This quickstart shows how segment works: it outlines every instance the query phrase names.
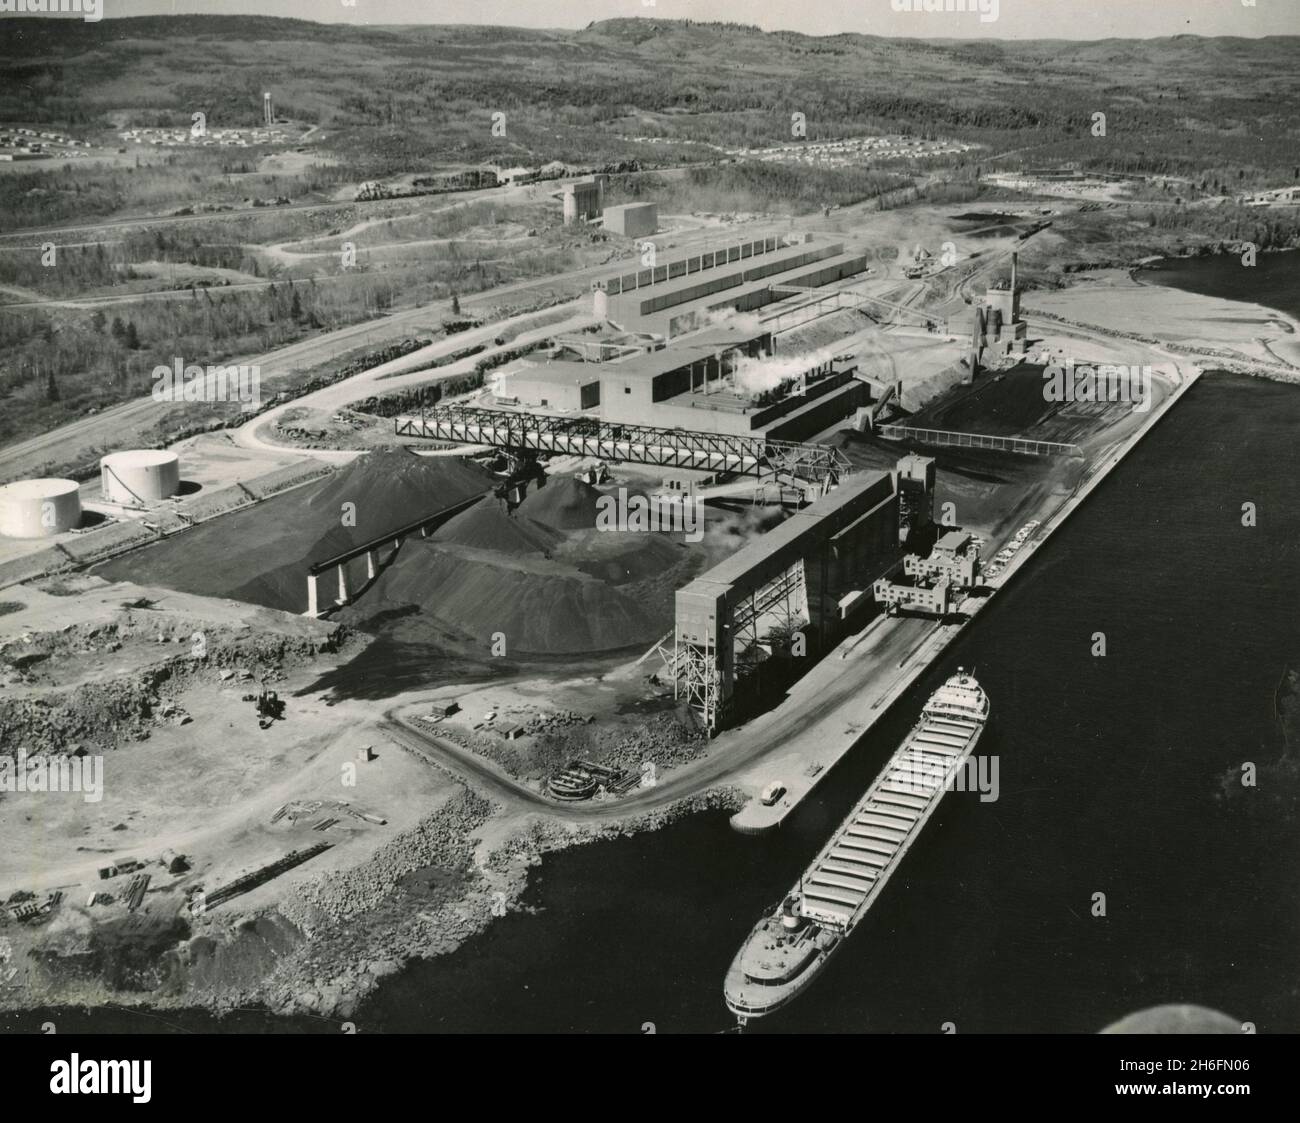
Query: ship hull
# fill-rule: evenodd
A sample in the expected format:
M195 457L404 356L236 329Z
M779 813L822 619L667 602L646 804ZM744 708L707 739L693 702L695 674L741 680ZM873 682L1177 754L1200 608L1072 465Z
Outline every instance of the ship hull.
M743 1022L775 1013L808 988L867 913L939 804L952 779L964 768L982 737L988 715L987 699L972 677L958 675L933 696L910 733L777 910L758 922L732 961L723 985L725 1006ZM954 687L958 698L971 704L969 715L953 704Z

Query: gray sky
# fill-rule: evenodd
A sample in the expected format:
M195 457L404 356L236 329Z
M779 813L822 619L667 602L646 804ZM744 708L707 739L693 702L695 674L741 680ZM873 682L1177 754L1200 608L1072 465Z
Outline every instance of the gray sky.
M1300 34L1300 2L1293 0L1209 0L965 0L971 7L996 5L997 19L982 21L978 12L894 12L906 0L357 0L349 7L346 0L101 0L106 17L170 13L247 14L286 16L328 22L354 22L374 24L435 23L503 24L512 26L579 28L593 21L620 16L738 22L817 35L845 32L944 38L1068 38L1145 37L1185 33L1250 37L1271 34Z

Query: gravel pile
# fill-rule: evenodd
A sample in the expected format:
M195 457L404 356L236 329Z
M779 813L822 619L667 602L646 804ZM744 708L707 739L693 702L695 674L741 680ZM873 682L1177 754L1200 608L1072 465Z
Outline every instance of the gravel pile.
M436 735L490 759L516 779L547 777L578 758L615 768L638 771L644 762L653 763L659 772L695 760L707 746L707 739L686 712L672 709L639 719L597 724L591 716L569 711L538 715L524 723L525 740L507 741L494 733L479 731L467 733L452 727L439 727Z
M364 863L348 870L330 873L299 890L299 895L315 917L340 922L377 908L397 887L406 874L429 867L458 871L465 878L473 847L467 836L487 819L491 806L487 800L467 792L455 798L413 829L398 836L381 848Z

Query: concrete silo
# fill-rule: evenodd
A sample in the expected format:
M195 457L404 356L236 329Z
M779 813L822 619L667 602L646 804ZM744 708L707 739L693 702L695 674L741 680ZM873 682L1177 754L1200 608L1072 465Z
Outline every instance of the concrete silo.
M32 538L49 537L72 529L78 525L81 517L81 508L78 485L75 481L56 478L40 478L18 481L0 487L0 535L16 538Z
M158 501L170 497L178 491L180 481L178 456L175 452L155 450L129 450L106 455L100 460L102 495L105 502L126 506L137 506Z

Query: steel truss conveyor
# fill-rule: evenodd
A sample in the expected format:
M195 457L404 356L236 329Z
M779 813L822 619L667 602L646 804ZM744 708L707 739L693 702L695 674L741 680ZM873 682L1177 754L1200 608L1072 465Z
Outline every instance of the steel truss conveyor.
M506 449L596 457L607 460L761 477L782 473L821 484L824 491L852 468L841 452L828 446L609 422L587 417L564 417L462 406L446 406L395 418L395 435Z

